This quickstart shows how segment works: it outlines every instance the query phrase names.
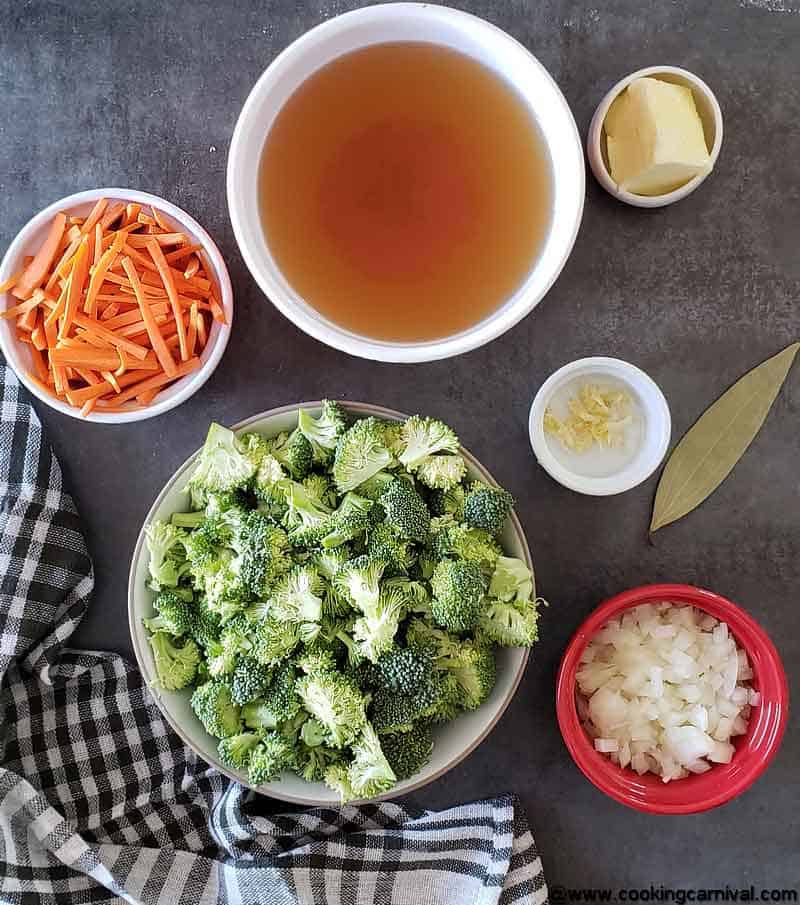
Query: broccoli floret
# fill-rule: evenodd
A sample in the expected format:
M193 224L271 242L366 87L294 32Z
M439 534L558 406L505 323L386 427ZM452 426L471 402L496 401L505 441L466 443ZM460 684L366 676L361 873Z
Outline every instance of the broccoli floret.
M327 581L331 582L337 573L348 561L352 559L352 552L349 546L345 545L332 548L314 551L311 556L309 561Z
M487 581L479 565L472 562L456 560L443 560L437 564L431 582L433 597L431 604L431 611L433 619L437 624L453 632L465 632L474 628L477 624L483 609L483 599L487 589Z
M235 670L237 652L228 648L219 641L211 641L205 649L206 663L209 675L216 678L229 676Z
M358 421L341 436L337 444L333 466L333 477L338 490L342 493L356 489L361 484L385 468L392 462L393 456L384 444L383 428L376 418L367 418Z
M495 535L500 534L503 529L506 519L513 507L514 500L510 493L498 487L492 487L476 480L470 486L464 501L464 520L473 527L485 530Z
M186 529L195 529L201 524L205 517L204 511L200 510L186 513L177 512L173 513L170 518L170 523L176 527Z
M341 751L324 745L310 746L302 742L297 750L298 765L301 777L309 782L323 781L327 770L334 765L340 765L344 763L343 755Z
M489 532L458 523L449 515L432 519L431 528L431 536L429 544L434 558L438 560L450 557L454 557L477 563L483 571L490 575L494 570L497 560L503 551L493 536Z
M416 556L410 541L402 537L395 528L385 523L381 523L373 527L368 533L367 548L367 556L371 559L386 563L386 575L396 575L406 573L415 562Z
M297 680L295 687L306 710L324 726L327 734L326 741L331 747L341 748L352 744L366 721L365 699L361 692L347 679L339 673L326 673L317 675L306 675Z
M300 546L314 546L329 532L331 524L331 512L330 508L313 499L305 487L297 482L291 482L286 489L286 498L288 505L288 509L284 519L284 523L289 531L289 538L291 543Z
M433 742L430 730L425 724L420 723L415 725L411 730L405 733L381 737L381 745L386 759L396 776L398 780L408 779L420 771L429 762L433 747Z
M436 661L437 668L445 668L453 675L461 689L460 704L465 709L475 709L483 704L491 692L496 680L496 663L493 649L489 645L467 639L449 656Z
M262 696L245 704L242 709L242 717L246 726L252 729L274 729L282 723L295 717L300 711L301 703L296 691L295 683L296 673L292 663L286 662L276 671L272 680Z
M319 416L315 418L307 409L298 410L298 429L309 442L312 448L314 462L321 465L326 465L331 462L339 439L345 431L347 425L345 413L337 403L323 399Z
M322 612L322 596L325 590L324 583L316 569L310 566L295 566L277 585L269 599L263 606L267 615L282 623L298 626L301 640L308 642L318 633Z
M242 611L247 606L250 596L247 588L237 568L238 563L230 552L228 556L221 559L221 565L218 570L205 576L203 588L205 592L208 607L219 615L222 622L226 622Z
M228 768L236 770L247 770L253 753L261 741L261 737L255 732L244 732L221 739L218 745L218 752L221 763Z
M500 556L497 560L489 585L489 597L508 602L513 600L522 601L529 600L533 594L533 575L522 560L512 557Z
M340 505L332 515L330 525L330 529L321 539L323 548L331 548L353 540L363 535L371 525L370 513L373 507L373 502L349 491L344 497Z
M335 672L337 667L335 658L329 650L323 649L319 649L306 652L296 660L298 668L308 675L320 675L326 673Z
M352 787L349 774L349 766L347 762L342 760L327 767L324 774L324 782L331 789L339 794L341 803L344 804L354 800L358 797Z
M305 489L312 500L325 508L331 509L335 507L337 498L336 491L329 479L323 475L312 473L302 480L302 484Z
M300 737L303 743L311 747L317 747L323 745L327 734L325 727L318 719L310 718L303 723L300 733Z
M459 639L451 635L447 631L419 618L411 618L406 627L406 642L409 647L414 647L426 650L436 659L449 656L455 652L460 645Z
M181 577L187 569L186 557L184 543L187 537L186 532L167 522L156 520L148 525L145 530L146 542L149 554L148 567L154 589L173 588L177 586Z
M393 576L384 581L382 587L387 590L392 588L398 590L405 597L404 616L413 613L430 615L430 595L422 582L414 580L406 576Z
M430 515L426 505L420 496L408 482L396 479L383 493L380 498L380 502L386 513L386 523L394 528L401 536L410 540L425 541L430 528Z
M353 759L348 770L349 783L356 797L370 799L387 791L396 783L397 779L383 752L379 738L373 727L367 724L363 729L361 736L352 747Z
M417 465L415 473L419 481L431 489L442 490L448 490L458 485L466 474L466 463L460 455L432 455L423 460Z
M281 519L287 511L286 488L290 480L277 459L271 455L267 455L262 459L253 481L253 492L265 514L277 520Z
M353 637L357 642L362 655L373 662L392 647L401 619L404 615L407 599L405 595L400 589L393 587L380 588L377 603L363 610L363 615L356 620L353 627Z
M221 626L219 615L208 608L205 600L201 600L195 607L194 618L189 632L192 638L204 649L219 639Z
M272 524L268 517L256 511L248 512L240 527L235 543L238 554L237 570L249 596L260 597L267 595L272 584L292 567L292 561L288 553L289 545L286 533L280 528Z
M157 615L151 618L143 620L143 624L152 632L163 631L176 636L180 636L189 632L194 621L195 609L192 602L185 600L171 591L163 591L154 598L153 606Z
M463 521L463 506L466 494L463 485L458 484L447 490L435 490L431 493L429 501L430 509L434 516L440 516L451 515L458 521Z
M380 590L380 582L385 566L383 562L371 559L366 556L360 556L345 564L336 574L333 582L334 588L351 601L353 605L363 612L377 608Z
M379 689L374 693L371 704L371 722L380 734L385 735L410 732L413 728L416 722L427 717L436 700L434 695L429 701L419 700L396 694L385 689Z
M272 679L272 670L251 657L247 656L240 656L235 665L231 680L231 695L234 702L243 705L257 698L265 692Z
M435 699L431 706L425 709L422 715L422 720L429 720L435 723L445 723L453 721L463 709L463 693L460 685L455 675L444 669L436 672L434 678Z
M310 473L313 463L313 449L311 444L299 430L295 430L284 440L281 436L272 442L271 454L289 473L294 480L299 481Z
M248 767L248 780L251 785L258 786L278 779L283 771L294 766L294 747L282 734L272 731L264 734L261 743L253 750Z
M496 600L491 602L481 617L479 627L486 637L502 646L510 646L531 647L538 639L538 613L536 603L532 600L508 602Z
M403 449L399 456L400 462L410 471L416 471L419 465L430 456L436 453L446 452L456 454L459 448L459 439L448 426L433 418L423 418L416 415L407 419L402 427L402 441Z
M358 489L359 495L376 502L391 483L398 479L392 473L385 471L380 471L359 485Z
M241 714L240 707L232 700L230 688L226 683L215 678L196 688L191 698L191 707L209 734L218 738L224 738L238 733L241 725Z
M153 655L158 684L166 690L173 691L186 687L194 680L200 659L200 652L195 642L190 639L185 640L182 646L178 646L174 637L164 631L158 631L149 638Z
M299 625L283 623L272 617L267 616L256 624L250 638L252 644L251 655L265 666L275 666L291 654L300 641Z
M255 473L256 467L252 461L239 450L235 436L231 430L212 422L204 445L198 457L197 464L187 486L192 502L193 508L202 508L206 503L208 494L232 491L247 484Z
M429 651L423 648L403 648L395 647L382 655L370 668L368 672L371 682L390 691L412 698L418 697L421 689L431 685L433 669L433 659Z
M237 446L241 453L250 460L256 469L260 466L264 459L271 454L271 444L264 436L255 432L247 432L240 435L237 440Z
M221 567L222 557L222 550L227 547L231 540L232 534L230 527L218 516L208 517L206 516L199 526L188 534L184 542L185 552L192 575L199 578L216 571Z

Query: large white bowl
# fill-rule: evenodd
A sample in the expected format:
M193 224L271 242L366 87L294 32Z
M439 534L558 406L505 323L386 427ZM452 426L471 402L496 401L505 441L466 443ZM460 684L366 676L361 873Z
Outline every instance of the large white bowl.
M481 346L507 331L534 308L557 278L574 244L582 216L585 178L582 144L570 109L553 79L533 55L512 37L482 19L447 7L417 3L390 3L361 9L338 16L312 29L281 53L259 79L245 102L234 132L228 158L227 185L228 204L234 232L246 264L263 291L285 316L314 338L356 356L387 362L418 362L450 357ZM387 342L361 336L325 318L294 291L274 261L264 236L259 213L257 185L260 156L268 130L286 101L313 72L345 53L374 43L420 41L442 45L467 54L495 71L516 89L537 123L547 147L553 174L553 209L550 227L538 259L522 285L502 306L478 324L456 335L428 342Z
M156 686L153 658L142 619L153 616L153 593L146 588L148 558L143 527L134 550L129 579L128 606L130 630L136 659L151 693L167 721L186 744L224 774L249 787L246 774L228 769L220 763L217 753L217 741L206 732L190 707L191 691L167 692ZM466 757L486 738L509 704L523 675L529 650L520 648L497 648L497 682L487 702L477 710L462 714L458 719L434 730L435 746L430 763L414 777L400 782L380 799L393 798L420 788L440 777ZM287 771L280 780L257 787L257 791L282 800L305 805L324 805L338 802L338 795L320 783L309 783ZM196 452L175 473L158 496L146 518L145 526L155 519L167 519L173 512L187 509L187 497L182 491L191 473L196 457ZM295 428L298 408L319 412L319 401L278 408L252 417L236 426L235 431L257 431L269 436ZM519 520L512 514L500 539L505 551L524 560L533 571L529 549ZM377 406L347 401L346 410L360 417L373 416L389 419L405 419L405 415ZM462 450L472 478L495 484L489 472L466 450Z
M192 242L202 246L213 270L209 276L216 281L220 291L220 301L226 316L226 324L213 321L201 359L200 367L159 392L153 402L139 410L127 412L104 412L96 410L85 416L76 408L47 393L27 376L33 366L28 346L17 341L14 320L0 320L0 348L21 381L35 397L57 411L83 421L114 424L145 420L164 413L180 404L197 392L209 378L219 363L229 339L233 317L233 293L228 271L219 249L205 229L186 212L162 198L145 192L121 188L98 188L73 194L51 204L31 219L19 232L9 247L0 266L0 283L21 269L23 258L36 252L43 242L53 218L60 210L72 216L86 216L100 198L127 201L155 207L180 226L181 231L191 238ZM6 302L0 294L0 304L4 309L18 302L8 293Z

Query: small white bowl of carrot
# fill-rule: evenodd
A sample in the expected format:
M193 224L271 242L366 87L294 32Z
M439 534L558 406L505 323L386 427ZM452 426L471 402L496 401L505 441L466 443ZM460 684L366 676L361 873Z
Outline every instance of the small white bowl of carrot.
M0 266L0 349L25 386L42 401L64 414L100 423L124 423L158 416L186 400L204 384L219 362L228 341L233 313L233 297L229 275L219 250L206 231L187 213L157 196L132 190L109 188L77 193L54 203L30 220L13 241Z

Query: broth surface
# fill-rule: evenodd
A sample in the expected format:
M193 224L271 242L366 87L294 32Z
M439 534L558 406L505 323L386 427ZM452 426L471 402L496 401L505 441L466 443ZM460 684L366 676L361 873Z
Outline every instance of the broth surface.
M509 298L531 270L550 224L552 203L551 170L546 148L533 118L514 90L495 73L466 55L433 44L405 42L375 45L341 56L312 75L284 104L266 138L259 173L260 210L265 236L276 263L294 290L328 319L356 333L382 340L421 341L450 336L478 323Z

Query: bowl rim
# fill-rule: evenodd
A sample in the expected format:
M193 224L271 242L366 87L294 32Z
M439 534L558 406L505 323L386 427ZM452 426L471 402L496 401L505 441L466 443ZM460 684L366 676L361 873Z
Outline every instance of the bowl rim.
M197 370L175 382L169 389L175 389L174 394L163 400L153 403L138 411L114 413L91 412L88 416L82 416L79 410L48 395L15 364L16 353L9 354L12 344L17 342L7 331L0 329L0 349L21 382L31 394L54 410L83 422L106 424L121 424L141 421L158 416L176 407L196 393L206 382L218 365L227 346L233 321L233 291L229 273L219 248L206 230L188 213L176 205L157 195L137 190L118 187L101 187L71 194L53 202L29 219L20 229L8 247L0 264L0 282L11 275L14 265L33 233L48 222L58 211L71 209L105 198L156 206L166 214L188 228L201 243L213 266L220 290L220 300L228 323L213 322L207 345L208 355Z
M647 208L664 207L681 200L693 192L713 171L720 153L724 133L722 112L715 94L705 81L690 71L683 68L669 65L656 65L639 69L624 77L611 87L599 104L592 118L587 136L587 154L593 173L600 184L614 197L632 206ZM695 176L686 183L667 193L651 196L639 195L620 188L613 180L605 164L602 153L603 129L607 113L616 97L636 79L649 76L655 76L661 73L680 76L690 83L695 90L706 98L713 111L715 133L712 147L709 151L710 165L708 171Z
M519 41L497 26L473 14L443 5L414 2L393 2L358 8L325 21L306 32L284 49L260 76L246 98L236 122L229 149L226 182L229 214L238 246L249 272L269 301L293 324L311 337L343 352L370 360L397 363L426 362L459 355L487 344L512 328L535 308L550 290L563 269L573 249L581 225L585 199L585 163L581 138L573 114L558 84L539 60ZM561 249L547 278L535 293L525 287L536 269L534 261L521 285L492 313L465 331L443 338L419 342L384 341L355 333L326 318L315 310L290 288L293 298L288 297L275 274L281 272L277 265L270 266L251 239L240 194L241 183L246 178L242 161L245 151L245 134L257 106L281 72L295 57L306 53L319 41L343 31L395 15L435 17L487 33L506 42L508 47L522 52L552 92L553 100L564 115L571 138L571 151L581 160L570 180L577 201L569 229L560 241Z
M198 750L162 703L161 695L152 690L153 678L145 664L138 635L134 610L134 597L136 590L136 569L144 548L144 528L151 520L178 479L195 460L201 449L197 449L178 467L162 488L144 518L132 555L127 588L128 606L128 624L137 667L153 700L164 718L185 745L199 757L208 760L208 754ZM524 676L530 655L530 648L514 648L521 652L522 656L508 690L489 724L469 746L432 775L413 782L403 781L387 792L365 801L373 802L388 800L414 792L439 779L469 756L491 733L508 708ZM253 786L235 772L214 761L210 765L224 775L247 788L269 797L295 804L309 806L337 806L335 802L311 797L291 795L275 790L274 786L280 785L280 780L260 786ZM238 432L266 418L292 413L302 409L319 409L323 400L316 400L276 407L251 416L232 425L231 430ZM404 420L409 416L394 409L369 403L347 400L338 400L345 409L362 417L372 416ZM533 572L532 558L526 536L516 512L513 509L509 517L514 532L519 540L527 567ZM460 451L471 467L492 483L496 483L492 475L468 449L461 447ZM409 783L398 790L403 782Z
M564 652L557 675L555 694L557 718L564 743L578 768L591 783L617 802L645 813L676 815L700 813L725 804L748 789L766 770L780 747L788 719L789 697L788 683L781 659L773 643L762 627L742 608L727 598L714 592L687 584L663 583L639 586L609 598L595 608L577 629ZM764 750L733 778L729 784L702 798L668 803L648 799L644 793L635 795L621 790L609 777L619 775L620 769L601 754L601 762L580 723L575 700L575 676L581 654L591 639L609 619L630 608L660 599L683 605L691 605L727 622L736 636L737 642L751 656L757 650L769 671L776 700L769 713L759 712L759 737L764 739ZM745 738L756 730L752 723ZM658 788L668 788L681 782L677 781ZM633 780L637 775L630 770Z

